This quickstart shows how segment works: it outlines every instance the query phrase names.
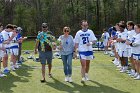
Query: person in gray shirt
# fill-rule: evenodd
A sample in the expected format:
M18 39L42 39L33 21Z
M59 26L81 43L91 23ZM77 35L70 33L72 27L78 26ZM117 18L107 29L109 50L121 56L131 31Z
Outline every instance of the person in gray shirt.
M72 82L72 77L71 79L72 71L72 60L73 56L74 44L73 38L70 34L69 36L70 30L70 28L69 27L65 27L64 26L63 31L64 34L59 37L58 41L60 42L59 45L60 53L63 63L64 68L65 80L67 82Z

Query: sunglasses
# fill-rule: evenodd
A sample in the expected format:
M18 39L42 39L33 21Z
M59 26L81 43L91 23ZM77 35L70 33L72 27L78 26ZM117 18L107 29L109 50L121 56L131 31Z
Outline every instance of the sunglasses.
M65 30L64 32L69 32L69 30Z
M47 28L47 26L42 26L42 28Z

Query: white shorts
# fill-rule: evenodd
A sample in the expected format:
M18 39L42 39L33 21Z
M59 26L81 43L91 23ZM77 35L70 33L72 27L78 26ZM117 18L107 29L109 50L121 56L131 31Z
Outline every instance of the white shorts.
M108 41L103 41L103 45L106 46L108 46Z
M127 48L127 52L129 58L130 57L132 56L132 49L131 48Z
M14 49L10 49L11 56L12 55L18 56L18 50L20 49L16 48L12 48Z
M88 60L92 60L93 58L93 51L88 51L84 52L79 52L79 55L80 59Z
M140 54L133 54L133 59L138 60L140 60Z
M119 57L128 57L127 51L120 51L119 49L118 53Z

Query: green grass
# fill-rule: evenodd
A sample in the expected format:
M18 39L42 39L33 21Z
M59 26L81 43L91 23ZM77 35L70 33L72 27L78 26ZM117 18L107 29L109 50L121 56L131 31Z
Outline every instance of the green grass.
M72 77L73 79L73 83L70 83L64 82L64 76L62 63L61 59L54 59L53 62L53 69L52 67L53 78L48 78L48 70L46 70L46 78L47 82L45 83L40 83L41 75L41 66L39 62L33 62L31 59L24 62L23 67L18 70L14 72L12 71L8 76L4 78L0 78L0 93L139 93L140 91L140 81L138 81L134 80L127 75L128 74L118 72L116 69L116 67L111 63L111 59L113 59L107 55L103 55L103 53L101 52L95 52L95 58L91 63L90 71L89 74L91 81L87 81L86 84L87 85L84 85L80 83L81 79L80 70L80 64L79 60L73 60L73 73ZM25 58L30 55L23 55Z
M29 40L27 41L26 39L24 42L23 40L22 49L23 50L33 50L35 46L35 40Z

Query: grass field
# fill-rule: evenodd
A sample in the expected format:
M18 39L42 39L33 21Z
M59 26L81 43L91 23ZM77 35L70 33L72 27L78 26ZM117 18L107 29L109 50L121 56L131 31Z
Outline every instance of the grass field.
M53 78L48 78L47 72L46 73L46 78L47 82L45 83L40 83L41 75L41 66L39 62L35 62L30 59L23 63L23 66L19 69L13 72L13 70L7 77L3 78L0 78L0 93L139 93L140 91L140 81L133 80L133 79L126 74L124 73L120 73L120 72L116 70L116 68L111 62L112 58L107 55L103 55L103 53L101 52L95 52L95 58L91 63L91 65L89 75L91 80L86 82L86 85L81 84L80 65L80 64L79 60L73 60L73 73L72 77L73 79L73 83L64 82L64 76L62 63L61 59L54 59L53 62L53 66L52 70ZM26 55L25 54L23 54L24 58L25 58L31 54ZM48 71L47 69L45 70Z
M33 50L35 46L35 40L25 40L22 45L22 49L25 50Z

